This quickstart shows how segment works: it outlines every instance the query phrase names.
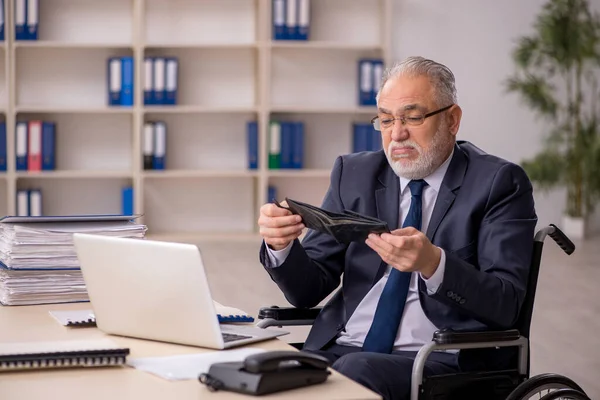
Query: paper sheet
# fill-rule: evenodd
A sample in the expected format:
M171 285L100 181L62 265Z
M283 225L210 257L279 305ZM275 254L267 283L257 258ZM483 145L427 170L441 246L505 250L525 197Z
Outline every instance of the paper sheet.
M250 355L263 352L266 350L254 348L242 348L241 349L214 351L215 352L159 357L135 358L128 359L127 365L142 371L148 372L160 377L171 381L197 379L201 373L207 373L211 364L219 362L240 362Z

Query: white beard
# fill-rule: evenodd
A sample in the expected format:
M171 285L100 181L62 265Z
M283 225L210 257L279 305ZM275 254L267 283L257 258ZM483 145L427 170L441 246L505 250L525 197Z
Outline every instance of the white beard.
M411 180L425 178L435 171L443 162L446 156L446 151L453 141L452 137L447 131L445 123L442 123L434 136L428 151L424 151L416 142L409 140L398 142L391 141L385 153L389 163L396 175ZM408 160L403 156L398 156L392 157L393 148L409 146L413 148L419 153L415 160Z

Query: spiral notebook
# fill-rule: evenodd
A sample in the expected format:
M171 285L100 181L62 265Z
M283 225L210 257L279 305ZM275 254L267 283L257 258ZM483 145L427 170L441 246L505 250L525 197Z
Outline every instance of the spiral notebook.
M109 339L93 340L52 341L0 343L0 372L23 370L83 367L96 367L119 366L125 365L130 351L129 348L120 347Z
M84 327L91 327L96 326L95 315L91 309L87 309L85 310L61 311L50 311L50 314L60 323L65 326ZM245 312L239 309L222 305L213 300L219 323L249 323L254 322L254 318Z

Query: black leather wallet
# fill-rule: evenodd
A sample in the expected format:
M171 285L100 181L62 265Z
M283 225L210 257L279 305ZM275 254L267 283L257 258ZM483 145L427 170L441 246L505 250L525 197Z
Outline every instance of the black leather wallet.
M387 223L378 219L347 210L342 213L336 213L322 209L306 203L286 198L288 207L284 207L276 201L274 202L278 207L287 209L293 213L301 216L304 224L308 228L333 236L338 243L349 243L353 242L364 241L370 233L390 233Z

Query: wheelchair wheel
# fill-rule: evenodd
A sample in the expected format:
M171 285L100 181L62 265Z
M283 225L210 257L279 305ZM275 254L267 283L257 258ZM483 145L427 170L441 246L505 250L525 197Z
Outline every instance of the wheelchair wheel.
M551 400L563 398L577 400L589 400L582 388L569 378L558 374L547 373L534 376L522 383L513 390L506 400L531 400L536 399ZM553 393L562 389L569 389L578 393L574 395L570 395L567 393L562 395L558 394L555 398Z
M549 393L540 399L543 400L559 400L563 399L576 400L590 400L589 397L574 389L563 388Z

